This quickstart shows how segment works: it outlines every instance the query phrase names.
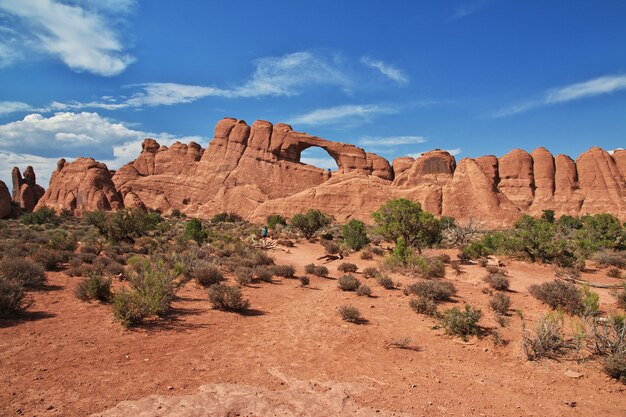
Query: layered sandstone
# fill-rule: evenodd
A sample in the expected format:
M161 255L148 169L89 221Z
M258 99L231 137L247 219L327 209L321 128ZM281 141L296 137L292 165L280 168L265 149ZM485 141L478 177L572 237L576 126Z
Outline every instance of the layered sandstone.
M3 181L0 181L0 219L5 218L9 216L11 212L11 203L12 199L8 189L6 185Z
M36 208L45 206L60 211L64 209L69 210L78 216L85 211L100 210L115 210L124 207L122 200L111 179L112 175L105 164L98 162L91 158L79 158L68 164L64 159L60 159L57 164L57 169L52 174L49 187L37 204Z
M21 208L26 211L32 211L45 192L45 189L36 183L36 176L32 166L28 166L24 172L23 178L18 167L14 167L12 171L12 181L13 185L12 196L12 200Z
M48 190L39 204L76 211L122 207L140 207L168 212L176 209L193 216L208 217L223 211L235 212L253 221L264 221L268 214L278 213L288 217L311 208L318 208L332 214L341 222L354 217L371 223L371 212L390 199L401 197L419 201L425 209L437 215L453 216L462 222L474 218L489 227L508 227L524 213L539 215L543 209L553 209L558 214L611 213L626 221L626 151L617 151L612 155L598 148L591 148L575 161L564 155L553 156L546 148L539 148L530 153L517 149L500 158L493 156L463 159L458 163L447 151L437 150L427 152L417 158L405 157L395 159L391 165L383 158L352 145L334 142L293 130L289 125L257 121L250 126L241 120L226 118L216 124L213 138L206 150L196 143L162 146L152 139L145 139L139 157L111 175L105 166L90 159L80 159L70 164L63 162L53 176ZM338 170L331 172L300 162L301 153L309 147L321 147L337 162Z

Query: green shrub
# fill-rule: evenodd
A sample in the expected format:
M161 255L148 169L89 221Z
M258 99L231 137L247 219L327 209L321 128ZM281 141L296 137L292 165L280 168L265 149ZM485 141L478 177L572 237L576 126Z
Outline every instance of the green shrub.
M510 286L509 280L506 276L498 272L494 272L496 273L491 273L484 278L484 281L492 288L498 291L505 291L509 290Z
M301 286L308 286L310 282L310 280L308 276L300 276L299 279Z
M277 225L287 226L287 222L285 218L277 214L273 214L267 217L267 224L270 229L275 229Z
M141 324L146 317L150 315L150 310L141 294L134 290L124 289L113 295L112 311L115 319L121 322L124 327L130 327Z
M583 309L583 297L581 292L574 284L556 280L553 281L532 285L528 288L531 295L549 306L553 309L561 308L569 314L581 314Z
M480 333L480 328L477 324L482 315L481 310L470 306L469 304L465 304L465 310L460 310L457 306L444 311L440 319L442 325L446 332L450 334L460 336L466 339L468 336L473 335L478 336Z
M80 283L79 283L75 289L75 294L78 299L89 302L89 301L96 300L103 302L109 302L112 296L111 289L111 279L106 279L97 275L91 275Z
M31 213L24 214L20 219L23 224L30 225L56 224L60 223L59 222L59 218L56 216L56 212L52 209L46 207L42 207L37 210Z
M424 296L420 296L416 298L412 298L409 302L410 308L414 310L418 314L422 314L433 317L437 317L437 306L436 302L432 299Z
M171 309L171 305L174 295L174 289L173 280L175 276L173 272L166 267L165 262L158 261L153 263L147 268L131 277L131 282L134 291L138 293L147 307L148 314L153 314L161 317L167 315Z
M510 308L511 303L510 298L508 295L499 292L493 295L489 300L489 307L498 315L503 316L507 314Z
M232 311L241 312L247 310L250 304L248 300L244 299L238 287L225 285L226 284L219 284L209 287L208 298L214 309L226 311Z
M599 294L590 290L589 286L583 286L581 290L582 298L582 308L581 315L585 317L591 317L596 316L600 314L600 309Z
M225 222L230 223L234 223L242 221L242 217L235 213L229 213L223 212L213 216L210 220L210 222L215 224L218 223L223 223Z
M26 294L22 285L18 282L10 280L0 277L0 318L7 318L14 317L22 313L30 304L26 298Z
M547 314L542 317L535 330L535 334L530 333L524 329L522 341L522 348L528 360L537 360L546 357L551 358L555 358L561 353L565 346L565 341L562 328L563 324L561 318L553 314Z
M347 322L354 323L358 323L362 320L360 311L355 307L347 305L339 307L339 313L342 319Z
M43 268L38 264L26 258L14 258L12 259L6 258L1 260L0 261L0 276L3 276L5 279L16 282L26 287L36 287L44 284L46 279Z
M347 246L351 249L358 251L370 242L366 231L365 224L361 221L353 219L343 226L342 230L342 234L343 240Z
M345 263L341 263L338 267L337 270L344 273L353 273L357 271L358 269L357 265L351 263L343 262Z
M308 274L324 277L328 276L329 272L327 267L323 266L320 266L312 264L308 264L306 265L305 266L305 272Z
M341 290L346 291L356 291L359 287L361 284L359 280L357 279L352 275L344 275L338 279L338 285Z
M395 288L395 284L392 279L387 276L379 275L376 279L377 283L382 287L386 289L391 289Z
M356 290L356 294L359 296L367 296L367 297L371 296L372 292L371 288L369 286L365 285L359 285L357 289Z
M287 278L293 278L295 277L295 273L296 271L294 266L292 265L275 265L271 267L271 270L275 276L277 276Z
M437 302L450 300L453 295L457 292L456 288L453 283L446 281L421 281L408 285L405 289L405 293L429 298Z
M492 254L490 250L480 241L475 241L466 246L462 249L460 259L466 262L472 259L479 259L487 256Z
M224 281L224 276L217 266L204 262L197 265L193 270L191 274L194 279L202 286L206 288Z
M305 214L297 214L291 219L290 226L299 231L308 239L312 237L318 230L331 224L333 218L319 210L315 209L311 209Z
M208 239L208 233L205 229L204 231L201 221L197 219L191 219L186 223L183 235L185 239L194 241L198 244L202 244Z
M603 367L606 373L611 377L625 384L626 384L626 355L625 351L620 353L614 353L603 360Z
M603 268L611 266L622 269L626 269L626 251L616 252L610 251L605 249L597 252L593 255L593 259L599 267Z

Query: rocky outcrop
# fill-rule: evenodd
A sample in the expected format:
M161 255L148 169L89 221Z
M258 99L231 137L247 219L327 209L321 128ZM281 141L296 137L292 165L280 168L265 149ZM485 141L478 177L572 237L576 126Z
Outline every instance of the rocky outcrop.
M12 181L13 185L12 196L12 200L21 208L26 211L32 211L45 192L45 189L36 183L36 176L32 166L28 166L25 171L23 178L18 167L14 167L12 171Z
M12 199L8 189L6 185L3 181L0 181L0 219L5 218L9 216L11 212L11 203Z
M153 139L145 139L139 157L111 175L105 166L91 159L80 159L70 164L61 161L40 204L77 211L123 207L137 207L159 210L166 213L175 209L192 216L207 217L223 211L235 212L254 221L264 221L269 214L278 213L287 217L316 207L331 214L341 221L355 217L371 223L371 212L390 199L402 197L419 201L425 209L437 215L453 216L460 221L477 220L487 227L505 227L511 225L524 213L539 215L544 209L554 209L557 215L609 212L626 221L626 151L617 151L612 155L598 148L593 148L581 155L576 162L565 155L553 156L546 148L539 148L530 153L517 149L500 158L493 156L463 159L458 163L447 151L437 150L427 152L417 158L405 157L395 159L392 165L385 159L353 145L333 142L293 130L289 125L257 121L250 126L241 120L226 118L216 124L213 138L206 149L195 143L162 146ZM337 162L338 170L331 172L300 162L302 151L312 147L321 147Z
M68 164L64 159L60 159L57 164L57 169L52 174L49 186L35 208L48 207L60 211L64 209L69 210L76 215L81 215L84 211L103 210L115 210L123 207L123 202L111 179L112 175L105 164L98 162L91 158L79 158Z

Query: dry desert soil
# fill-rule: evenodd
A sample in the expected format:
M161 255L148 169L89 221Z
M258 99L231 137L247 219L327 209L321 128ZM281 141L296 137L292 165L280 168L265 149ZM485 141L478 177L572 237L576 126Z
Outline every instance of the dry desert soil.
M453 281L459 291L453 302L439 308L468 303L483 308L482 326L497 331L506 344L498 346L491 337L463 340L446 335L431 318L413 313L402 290L385 290L370 279L373 297L362 297L337 289L338 261L329 263L330 278L311 277L310 287L301 287L298 280L276 278L274 283L256 283L242 290L253 308L247 316L210 309L206 290L191 281L178 291L173 318L128 331L113 320L110 305L80 302L73 293L78 280L60 272L49 272L47 288L31 293L34 303L24 319L0 321L0 416L337 416L626 416L626 387L605 375L597 361L578 362L573 358L527 362L520 348L522 318L512 314L502 329L487 308L488 295L482 292L484 269L475 265L463 265L463 273L457 276L448 268L446 279ZM553 279L555 273L547 266L506 260L510 276L512 308L521 309L530 328L547 309L528 293L527 286ZM277 264L293 264L301 276L306 265L324 254L322 246L306 242L271 252ZM359 308L367 322L353 325L341 320L337 308L347 303ZM616 303L608 290L599 290L603 311L615 309ZM357 254L346 259L362 268L378 265L376 260L361 260ZM401 338L411 338L410 350L391 347L388 343ZM600 272L585 277L596 281L609 280ZM394 276L399 282L408 283L412 278Z

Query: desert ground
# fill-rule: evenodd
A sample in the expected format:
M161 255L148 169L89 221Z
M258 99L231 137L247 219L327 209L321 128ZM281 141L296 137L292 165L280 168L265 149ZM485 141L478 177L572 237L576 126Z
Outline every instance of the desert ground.
M626 387L603 373L597 361L558 360L527 361L521 351L521 317L511 314L505 327L500 327L486 307L489 296L483 292L485 270L477 265L463 265L458 276L448 269L445 280L453 281L459 291L449 305L468 303L483 308L482 326L497 331L502 341L496 344L494 337L472 337L466 341L445 334L431 317L415 314L408 306L408 297L399 289L387 290L355 274L374 289L370 298L337 289L338 261L327 262L329 277L312 277L309 287L302 287L297 279L274 278L274 283L255 283L242 289L252 308L245 314L213 310L207 300L207 290L190 280L176 294L173 317L128 330L113 320L109 306L97 302L85 303L76 298L73 291L79 280L61 271L48 272L46 286L31 293L34 303L23 318L0 321L0 414L4 416L167 416L265 416L330 415L447 416L626 416ZM504 259L510 275L512 308L522 310L529 327L548 309L527 292L528 285L554 279L554 271L548 266ZM325 254L321 245L302 240L291 248L279 247L269 251L276 264L293 264L299 276L304 275L304 266ZM342 321L337 310L345 303L359 308L365 320L360 325ZM616 302L608 290L599 289L602 310L616 309ZM355 253L344 260L358 264L360 272L368 266L378 266L378 259L363 260ZM591 266L583 278L594 281L613 282ZM392 342L410 337L409 346L395 347ZM415 279L392 275L402 285ZM454 258L455 250L430 250L430 254L446 252Z

